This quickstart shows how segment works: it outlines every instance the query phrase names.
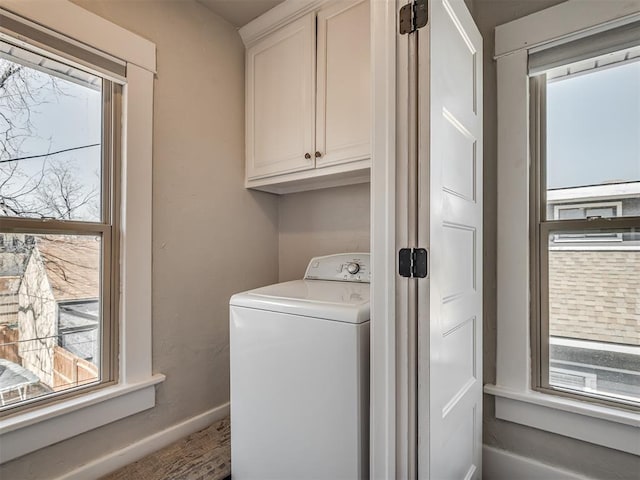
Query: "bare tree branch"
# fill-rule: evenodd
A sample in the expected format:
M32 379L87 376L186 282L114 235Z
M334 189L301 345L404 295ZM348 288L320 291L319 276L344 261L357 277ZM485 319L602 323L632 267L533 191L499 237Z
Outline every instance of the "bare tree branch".
M23 147L27 139L38 137L32 120L37 108L63 93L55 77L4 59L0 58L0 216L9 216L64 219L78 218L85 209L91 215L96 209L95 203L99 198L99 191L95 188L91 188L79 182L72 162L52 160L49 153L40 155L24 155ZM33 163L29 169L23 168L21 162L27 160L32 162L37 158L42 158L41 166L34 170Z

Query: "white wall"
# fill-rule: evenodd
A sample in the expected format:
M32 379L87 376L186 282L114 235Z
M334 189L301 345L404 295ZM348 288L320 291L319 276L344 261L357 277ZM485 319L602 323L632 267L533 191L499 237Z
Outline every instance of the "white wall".
M228 301L232 293L278 281L278 197L245 190L243 186L244 128L244 48L236 29L202 6L190 0L138 1L106 0L77 0L78 4L156 43L158 63L154 100L153 195L153 370L167 375L166 381L158 387L156 408L65 441L2 465L0 478L25 480L51 478L193 416L225 403L229 398Z
M301 278L311 257L335 253L358 252L370 252L370 189L368 184L339 187L287 195L279 197L279 281L285 281Z
M484 383L495 383L496 373L496 284L497 180L497 134L496 65L494 59L494 27L562 2L562 0L473 0L473 15L483 36L484 44L484 243L484 356L483 363ZM640 458L629 454L501 420L495 419L494 396L484 395L484 444L502 449L542 462L580 473L589 477L608 479L637 479L640 468Z

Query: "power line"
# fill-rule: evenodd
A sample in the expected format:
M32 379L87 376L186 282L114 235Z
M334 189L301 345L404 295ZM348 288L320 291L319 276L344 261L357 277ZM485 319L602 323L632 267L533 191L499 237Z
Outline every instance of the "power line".
M75 147L65 149L44 154L35 155L8 159L0 160L0 163L6 163L24 160L45 157L76 150L99 146L102 144L98 143L97 144L93 144Z

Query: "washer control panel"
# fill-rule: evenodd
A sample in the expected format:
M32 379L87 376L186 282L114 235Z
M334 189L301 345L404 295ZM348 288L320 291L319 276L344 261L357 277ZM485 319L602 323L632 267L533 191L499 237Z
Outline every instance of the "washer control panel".
M370 253L344 253L312 258L305 273L304 279L341 281L370 283L371 279L370 257Z

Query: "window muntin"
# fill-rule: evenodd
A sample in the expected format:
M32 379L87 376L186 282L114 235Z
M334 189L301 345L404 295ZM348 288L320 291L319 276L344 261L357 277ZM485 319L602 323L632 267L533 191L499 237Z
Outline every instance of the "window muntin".
M0 74L5 81L0 86L0 128L3 132L0 148L0 302L5 301L0 309L0 411L11 413L25 406L66 396L115 381L115 330L118 230L118 160L121 87L111 81L79 68L3 41L0 45Z
M603 66L599 59L582 61L580 67L568 66L533 77L531 82L533 167L532 184L532 292L533 387L542 391L566 394L636 408L640 405L640 285L633 287L640 275L640 157L640 62L630 62L628 54L617 52L611 56L619 60Z

